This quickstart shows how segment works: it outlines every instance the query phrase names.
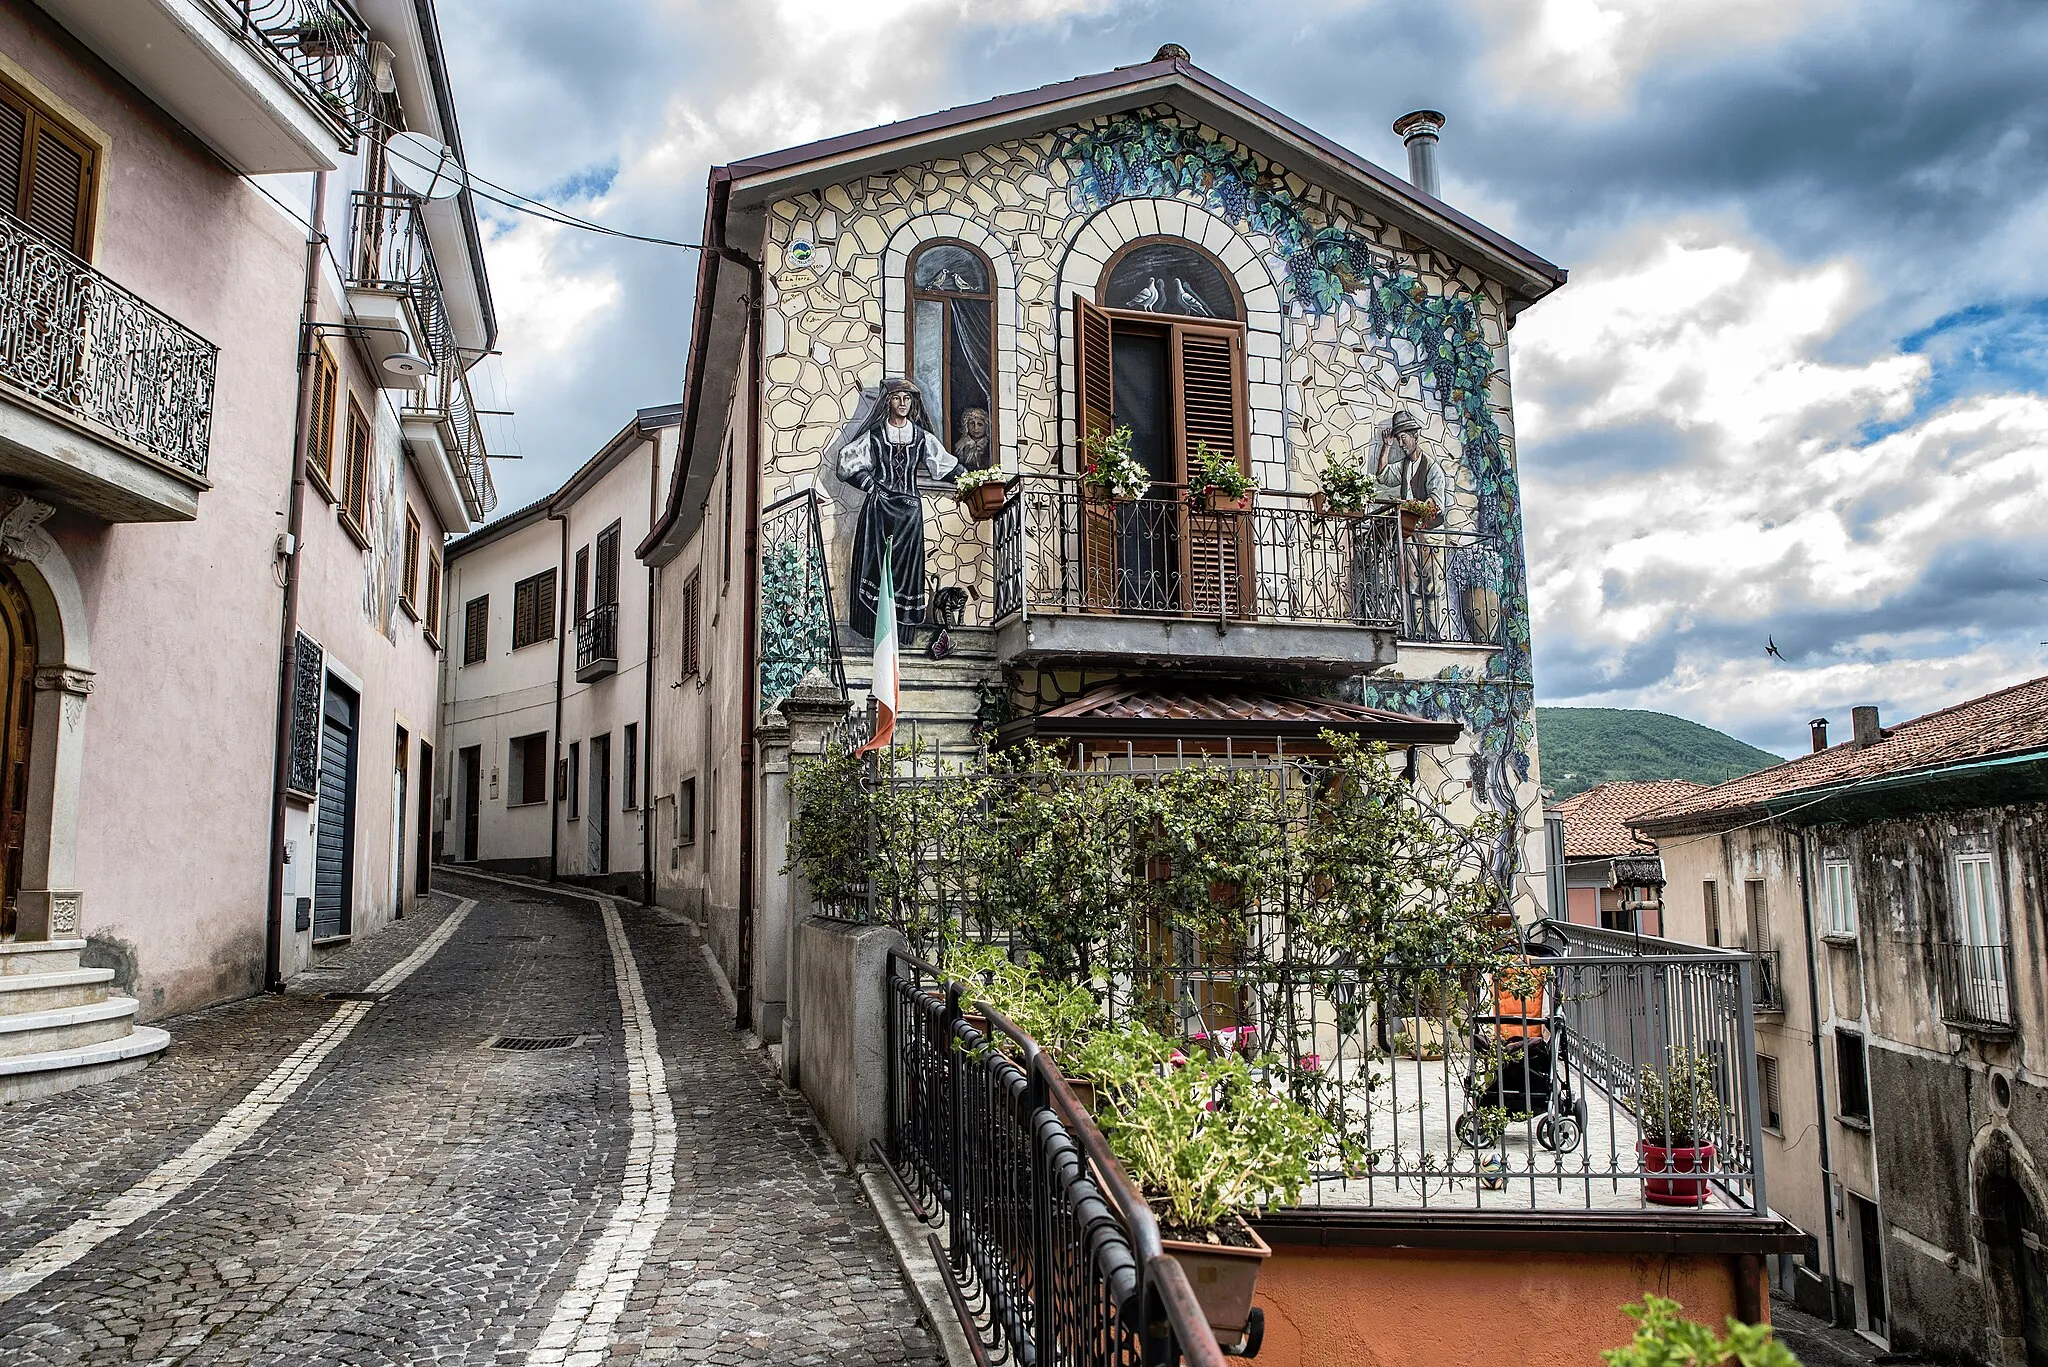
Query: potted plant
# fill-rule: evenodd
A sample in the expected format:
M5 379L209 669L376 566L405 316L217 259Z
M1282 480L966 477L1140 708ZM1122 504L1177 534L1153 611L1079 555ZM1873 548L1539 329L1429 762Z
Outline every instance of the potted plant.
M1234 457L1213 451L1205 441L1198 441L1190 471L1189 488L1209 513L1240 513L1250 510L1255 487L1249 476L1238 467Z
M1716 1149L1710 1137L1723 1112L1712 1058L1675 1042L1668 1048L1664 1067L1644 1066L1637 1075L1636 1102L1640 1136L1637 1148L1647 1174L1702 1173L1712 1170ZM1699 1207L1708 1200L1708 1183L1705 1177L1652 1176L1646 1179L1646 1200L1662 1206Z
M1628 1345L1601 1352L1604 1367L1799 1367L1799 1359L1774 1336L1770 1323L1748 1325L1731 1316L1726 1318L1727 1332L1725 1336L1702 1324L1680 1318L1681 1303L1651 1293L1640 1303L1621 1307L1623 1313L1638 1322L1636 1330Z
M1197 1054L1171 1069L1141 1068L1116 1078L1098 1119L1103 1133L1158 1216L1165 1251L1180 1263L1211 1328L1225 1345L1237 1343L1247 1332L1258 1273L1271 1251L1245 1217L1299 1199L1311 1179L1311 1158L1329 1138L1328 1123L1265 1081L1287 1071L1278 1058L1249 1059L1231 1052L1217 1056Z
M1314 495L1313 506L1318 515L1352 518L1362 515L1372 501L1378 484L1365 469L1362 462L1354 457L1333 457L1321 473L1319 491Z
M1119 425L1106 432L1092 432L1084 439L1084 463L1080 480L1091 502L1126 502L1142 498L1151 485L1151 476L1136 460L1132 453L1132 429L1127 425Z
M1099 1102L1113 1102L1117 1090L1135 1076L1160 1074L1186 1058L1173 1040L1134 1020L1119 1025L1095 1030L1061 1058L1062 1070L1070 1088L1084 1107L1094 1112Z
M1419 530L1435 524L1441 515L1441 510L1434 500L1421 500L1407 499L1400 502L1397 506L1401 532L1405 536L1412 536Z
M973 521L980 522L991 520L999 514L1007 498L1012 482L1006 474L998 468L966 472L960 476L957 483L957 499Z

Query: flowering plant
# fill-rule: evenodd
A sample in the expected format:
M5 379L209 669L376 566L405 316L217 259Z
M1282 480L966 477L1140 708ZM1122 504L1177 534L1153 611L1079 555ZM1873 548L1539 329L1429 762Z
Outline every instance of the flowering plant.
M1119 425L1107 432L1090 432L1084 440L1085 461L1081 475L1083 485L1121 500L1141 498L1150 487L1151 477L1132 455L1132 429L1127 425Z
M987 469L968 471L959 475L956 482L956 488L962 493L986 485L1006 482L1010 477L1007 472L998 467L992 467Z
M1205 441L1198 441L1193 457L1189 483L1191 491L1197 495L1210 491L1226 498L1241 498L1252 491L1253 485L1250 477L1241 470L1232 457L1212 450Z
M1320 478L1320 487L1330 511L1343 513L1362 512L1372 501L1378 486L1376 480L1366 471L1362 462L1355 457L1333 456L1322 472Z

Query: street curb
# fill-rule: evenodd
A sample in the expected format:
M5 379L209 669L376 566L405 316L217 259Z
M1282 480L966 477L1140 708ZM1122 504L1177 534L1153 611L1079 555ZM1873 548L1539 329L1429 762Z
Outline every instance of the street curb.
M921 1318L936 1341L949 1367L978 1367L978 1359L953 1307L944 1275L931 1253L929 1242L923 1237L930 1228L915 1219L887 1174L864 1162L856 1168L856 1175L889 1238L891 1248L919 1306Z

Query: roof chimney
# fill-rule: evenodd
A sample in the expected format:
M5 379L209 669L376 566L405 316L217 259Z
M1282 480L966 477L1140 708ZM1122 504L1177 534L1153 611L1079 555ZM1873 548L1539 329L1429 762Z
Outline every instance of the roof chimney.
M1858 706L1852 709L1853 738L1855 748L1864 749L1876 744L1884 738L1879 719L1879 709L1875 706Z
M1408 179L1417 189L1434 198L1440 197L1437 170L1436 152L1440 132L1446 121L1442 113L1431 110L1417 110L1402 116L1393 123L1393 131L1404 139L1409 164Z
M1812 746L1812 752L1818 753L1828 748L1828 719L1824 717L1811 719L1809 725L1811 730Z

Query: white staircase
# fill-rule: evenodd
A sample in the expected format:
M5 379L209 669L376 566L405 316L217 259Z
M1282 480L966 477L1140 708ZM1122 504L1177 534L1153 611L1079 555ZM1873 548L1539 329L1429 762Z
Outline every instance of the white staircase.
M0 942L0 1103L49 1095L140 1069L167 1046L170 1036L160 1029L135 1025L136 999L109 993L113 969L81 967L80 956L87 943L81 939L26 942Z

